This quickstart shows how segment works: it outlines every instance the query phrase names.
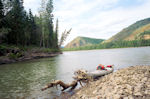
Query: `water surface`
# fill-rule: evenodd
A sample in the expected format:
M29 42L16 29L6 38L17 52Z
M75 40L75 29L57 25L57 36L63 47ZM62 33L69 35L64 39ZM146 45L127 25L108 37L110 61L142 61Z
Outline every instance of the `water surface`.
M64 52L63 54L56 56L58 57L40 59L36 60L29 61L10 64L0 65L0 99L17 99L15 98L22 99L20 98L29 99L50 99L60 94L60 91L56 90L56 88L51 88L47 90L42 92L40 89L46 84L53 80L54 79L58 79L62 80L67 83L72 81L73 72L78 69L85 69L90 71L95 70L97 65L100 64L108 65L113 64L115 65L115 70L130 66L141 65L150 65L150 47L143 47L139 48L132 48L112 49L97 50L83 51L78 51Z

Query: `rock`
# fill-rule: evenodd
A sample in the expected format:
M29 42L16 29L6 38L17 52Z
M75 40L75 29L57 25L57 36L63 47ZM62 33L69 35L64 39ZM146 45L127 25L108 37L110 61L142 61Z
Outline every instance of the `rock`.
M134 99L134 98L131 94L129 97L128 95L128 99Z
M128 97L124 97L123 99L130 99Z
M143 96L141 92L137 92L133 94L136 96Z

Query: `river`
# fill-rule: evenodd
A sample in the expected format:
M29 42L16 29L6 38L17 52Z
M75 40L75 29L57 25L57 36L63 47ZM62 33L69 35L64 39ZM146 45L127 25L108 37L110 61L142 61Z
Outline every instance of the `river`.
M21 62L10 64L0 65L0 99L50 99L60 94L61 92L55 88L51 88L45 91L44 91L39 90L53 79L58 79L62 80L67 83L68 83L74 79L72 79L73 73L74 71L78 69L85 69L90 71L95 70L98 64L102 64L107 65L114 64L116 70L130 66L141 65L150 65L150 47L142 47L138 48L129 48L109 49L98 50L80 51L75 51L65 52L62 54L52 58L46 58L29 61Z

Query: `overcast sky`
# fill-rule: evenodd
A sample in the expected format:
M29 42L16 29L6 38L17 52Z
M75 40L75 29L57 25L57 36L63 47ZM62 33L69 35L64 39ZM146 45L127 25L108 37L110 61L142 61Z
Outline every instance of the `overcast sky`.
M84 36L88 37L97 38L107 39L114 35L120 31L124 28L130 25L139 20L150 17L150 0L54 0L54 12L55 21L58 17L59 21L59 32L60 32L59 36L65 29L69 29L72 28L72 31L65 43L66 44L78 36ZM24 5L26 10L30 8L34 14L38 14L38 9L40 6L40 0L24 0Z

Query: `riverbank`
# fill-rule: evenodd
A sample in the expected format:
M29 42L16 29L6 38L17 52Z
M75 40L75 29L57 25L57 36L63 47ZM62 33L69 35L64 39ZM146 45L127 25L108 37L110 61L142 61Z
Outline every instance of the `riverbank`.
M121 41L107 42L103 42L99 44L90 45L86 46L83 46L71 48L63 48L63 51L71 51L82 50L86 50L101 49L107 49L118 48L122 48L135 47L139 47L150 46L150 40L134 40L130 41Z
M74 50L66 50L65 48L63 49L61 50L65 52L74 51L84 51L97 50L108 50L115 49L119 49L132 48L141 48L150 47L150 46L140 46L138 47L122 47L110 48L102 48L98 49L100 48L90 49L86 49Z
M15 63L16 62L24 61L36 59L44 58L57 56L58 55L63 53L61 51L56 49L40 48L34 47L30 48L30 47L25 48L13 47L7 47L2 49L1 50L0 61L0 65L3 64Z
M149 99L150 95L150 66L132 66L127 68L121 69L115 72L100 78L99 80L91 82L87 85L85 86L70 98L71 99Z

